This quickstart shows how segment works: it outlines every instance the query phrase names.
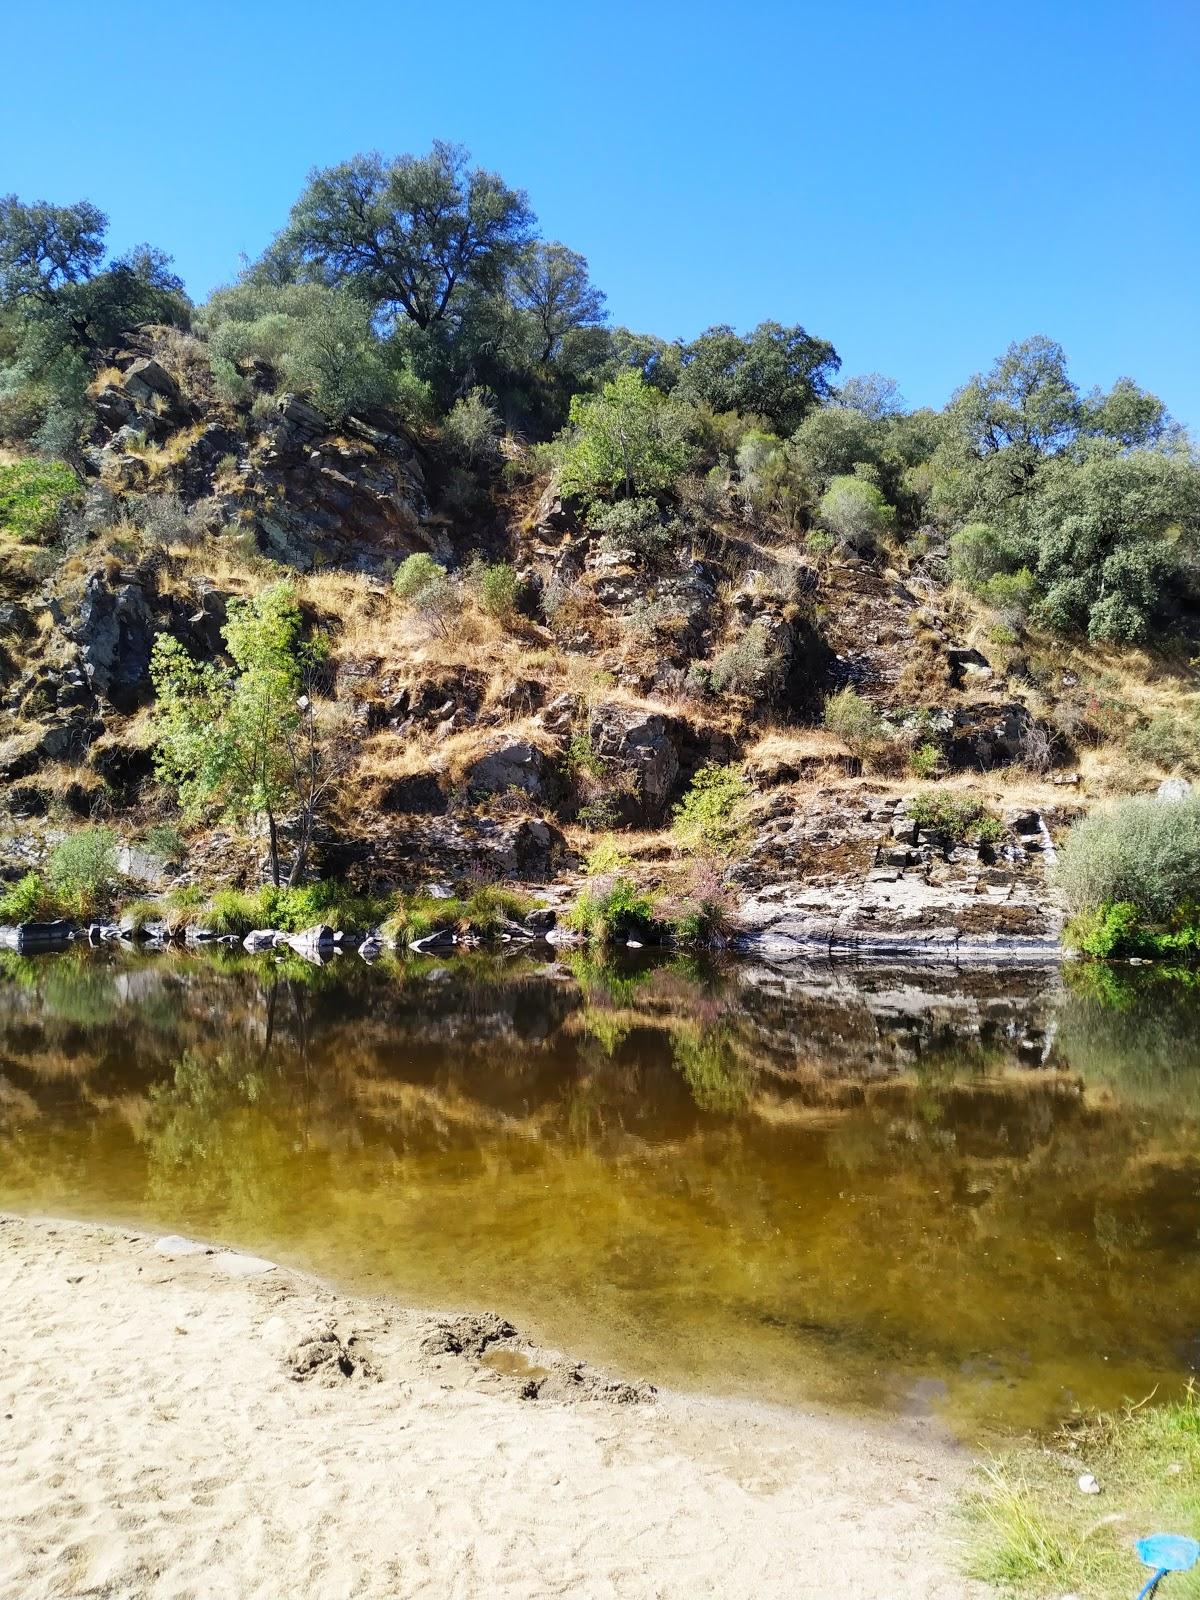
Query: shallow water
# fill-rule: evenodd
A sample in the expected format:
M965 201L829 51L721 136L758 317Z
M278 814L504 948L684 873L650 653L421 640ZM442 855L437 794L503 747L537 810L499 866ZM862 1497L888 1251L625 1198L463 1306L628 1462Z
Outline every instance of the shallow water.
M807 1398L945 1418L961 1432L1043 1423L1079 1405L1102 1405L1180 1387L1200 1357L1200 991L1164 982L1035 974L967 974L738 965L712 972L683 959L613 971L586 961L337 962L73 953L0 964L0 1208L101 1218L219 1239L320 1272L343 1286L430 1304L497 1308L530 1334L633 1375L790 1401Z

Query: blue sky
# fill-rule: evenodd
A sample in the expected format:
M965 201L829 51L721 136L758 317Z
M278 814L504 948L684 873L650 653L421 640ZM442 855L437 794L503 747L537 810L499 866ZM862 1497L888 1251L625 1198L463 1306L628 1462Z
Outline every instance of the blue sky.
M466 142L477 159L527 190L545 231L586 254L616 320L669 337L690 337L712 322L798 321L836 344L848 373L877 369L897 378L910 404L938 404L1014 339L1039 331L1061 340L1083 387L1129 374L1160 394L1178 418L1200 431L1200 6L1192 0L1046 0L987 7L964 0L869 0L853 3L558 3L433 5L379 0L122 4L61 0L52 7L15 7L6 19L0 93L0 190L66 202L87 196L109 213L116 247L147 239L171 252L194 297L235 275L239 252L256 255L283 220L309 169L366 149L423 151L435 136Z

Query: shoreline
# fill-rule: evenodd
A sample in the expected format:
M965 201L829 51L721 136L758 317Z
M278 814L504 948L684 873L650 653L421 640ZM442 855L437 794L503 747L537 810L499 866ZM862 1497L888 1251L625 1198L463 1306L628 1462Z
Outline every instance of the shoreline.
M952 1549L952 1503L970 1467L967 1453L918 1425L631 1384L528 1342L498 1313L444 1314L340 1293L308 1274L213 1245L87 1222L0 1213L0 1410L5 1416L0 1488L11 1515L0 1537L0 1563L24 1598L92 1592L173 1600L225 1591L243 1596L606 1595L794 1595L800 1571L813 1589L843 1587L867 1600L958 1600L987 1593L958 1576Z

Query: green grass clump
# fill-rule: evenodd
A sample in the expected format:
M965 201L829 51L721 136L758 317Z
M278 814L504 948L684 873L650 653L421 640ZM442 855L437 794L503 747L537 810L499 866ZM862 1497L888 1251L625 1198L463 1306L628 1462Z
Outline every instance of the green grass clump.
M1200 1409L1191 1390L1181 1401L1156 1406L1144 1405L1094 1418L1061 1434L1050 1449L1025 1448L985 1467L965 1506L968 1535L967 1567L971 1576L996 1584L1007 1594L1037 1600L1075 1590L1093 1600L1129 1600L1149 1575L1134 1555L1133 1541L1153 1532L1174 1531L1194 1536L1200 1509ZM1200 1600L1200 1570L1171 1576L1164 1593L1176 1600ZM1091 1472L1101 1485L1101 1496L1085 1495L1078 1489L1078 1477Z
M338 881L326 881L295 888L265 886L257 891L221 890L214 895L207 909L199 912L195 920L222 934L244 935L254 929L272 928L287 933L299 933L312 926L323 923L334 928L361 931L383 923L392 912L392 898L357 894Z
M619 874L607 880L599 880L580 894L568 917L568 924L591 942L603 944L632 936L643 936L651 930L653 921L653 904L631 879Z
M52 537L57 530L64 509L80 493L80 483L74 471L63 462L27 458L8 465L0 464L0 531L23 543L41 543Z

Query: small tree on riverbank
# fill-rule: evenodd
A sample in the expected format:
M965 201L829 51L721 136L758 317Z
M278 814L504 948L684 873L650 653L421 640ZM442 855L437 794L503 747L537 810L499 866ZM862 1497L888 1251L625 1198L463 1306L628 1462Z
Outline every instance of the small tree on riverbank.
M287 883L294 886L303 876L317 809L331 779L310 696L304 693L308 656L300 639L301 621L290 586L279 583L249 601L231 601L224 637L232 665L195 661L174 637L159 634L152 655L151 674L156 692L156 767L160 778L175 789L184 813L194 818L218 812L235 821L266 817L272 883L281 884L278 826L279 816L298 811L300 832Z

